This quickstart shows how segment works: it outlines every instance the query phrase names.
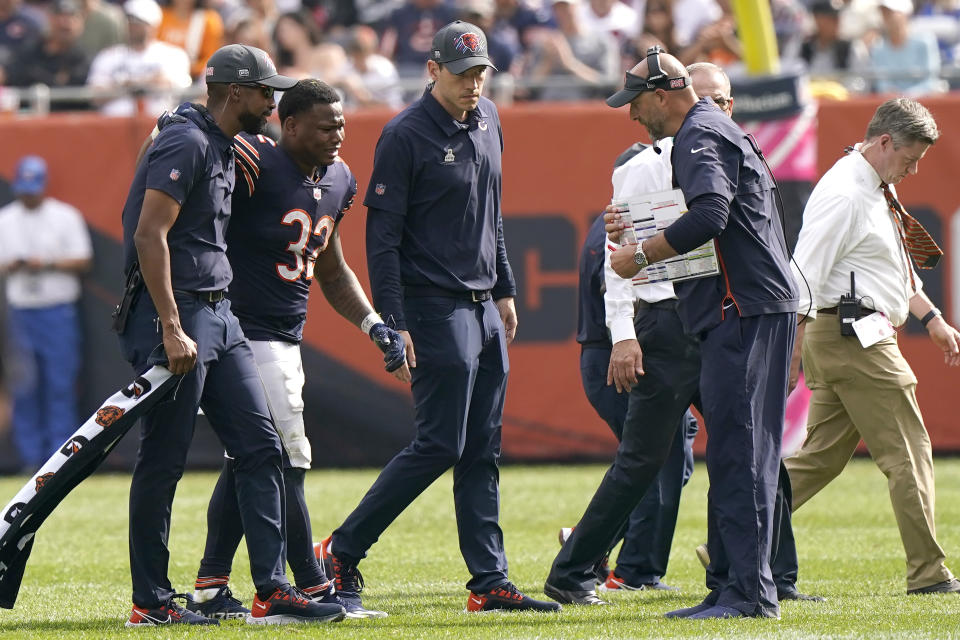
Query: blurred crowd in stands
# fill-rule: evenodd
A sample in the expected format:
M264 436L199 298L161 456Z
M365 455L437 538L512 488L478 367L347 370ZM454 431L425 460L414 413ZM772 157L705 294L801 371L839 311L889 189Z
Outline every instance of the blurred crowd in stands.
M499 70L491 84L495 100L580 100L605 95L651 44L660 44L685 62L708 61L723 65L734 78L741 70L742 43L730 0L159 0L0 0L0 110L20 109L23 96L2 87L92 87L96 92L63 92L50 108L60 110L100 108L107 115L127 115L137 107L132 95L149 94L144 108L153 114L193 87L201 94L205 59L222 44L240 42L268 49L285 75L321 78L340 90L348 107L384 105L395 109L422 91L425 61L433 32L458 17L481 26L488 34L490 54ZM945 91L960 80L960 0L769 0L782 62L786 68L805 68L824 95L889 91L913 96Z

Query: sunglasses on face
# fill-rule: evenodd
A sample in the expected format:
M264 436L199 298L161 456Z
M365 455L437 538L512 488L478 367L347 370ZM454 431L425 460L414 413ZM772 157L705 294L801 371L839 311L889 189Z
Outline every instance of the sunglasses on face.
M248 88L253 88L258 89L262 92L263 96L267 99L273 99L275 92L275 88L256 83L240 83L240 87L241 86Z

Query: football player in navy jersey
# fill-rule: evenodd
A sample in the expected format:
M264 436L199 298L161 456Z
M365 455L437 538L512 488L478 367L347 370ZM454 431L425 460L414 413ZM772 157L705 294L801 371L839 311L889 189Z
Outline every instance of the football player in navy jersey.
M309 597L322 602L340 602L314 554L309 516L304 496L304 476L311 463L311 446L304 433L302 388L304 384L300 347L312 280L317 280L328 302L338 313L369 335L385 354L386 369L403 381L410 381L403 338L383 323L370 305L355 275L342 256L338 225L352 203L358 186L347 164L339 158L345 122L339 96L331 87L317 80L303 80L283 94L278 110L281 127L279 143L263 135L238 134L234 139L237 177L227 238L228 256L236 274L228 293L234 313L252 347L274 421L283 444L286 506L287 559L293 571L296 586ZM226 460L208 508L208 536L190 609L208 617L224 618L246 616L246 609L231 594L227 585L233 557L243 535L231 462ZM348 617L379 617L387 614L354 606L348 607Z

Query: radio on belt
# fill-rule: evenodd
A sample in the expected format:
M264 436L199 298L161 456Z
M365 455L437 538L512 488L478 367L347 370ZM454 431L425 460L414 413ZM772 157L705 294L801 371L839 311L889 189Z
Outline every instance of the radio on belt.
M840 331L842 336L852 336L856 335L852 324L860 317L860 304L855 292L855 273L851 270L850 277L850 293L841 295L837 310L840 321Z

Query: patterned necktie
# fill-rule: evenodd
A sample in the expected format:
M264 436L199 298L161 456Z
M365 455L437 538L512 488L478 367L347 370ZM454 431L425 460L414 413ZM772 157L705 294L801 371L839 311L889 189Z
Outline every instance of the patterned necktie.
M886 183L881 183L881 187L889 208L894 218L903 245L909 256L919 269L931 269L936 266L944 253L930 235L917 220L907 213L901 204L894 196Z

